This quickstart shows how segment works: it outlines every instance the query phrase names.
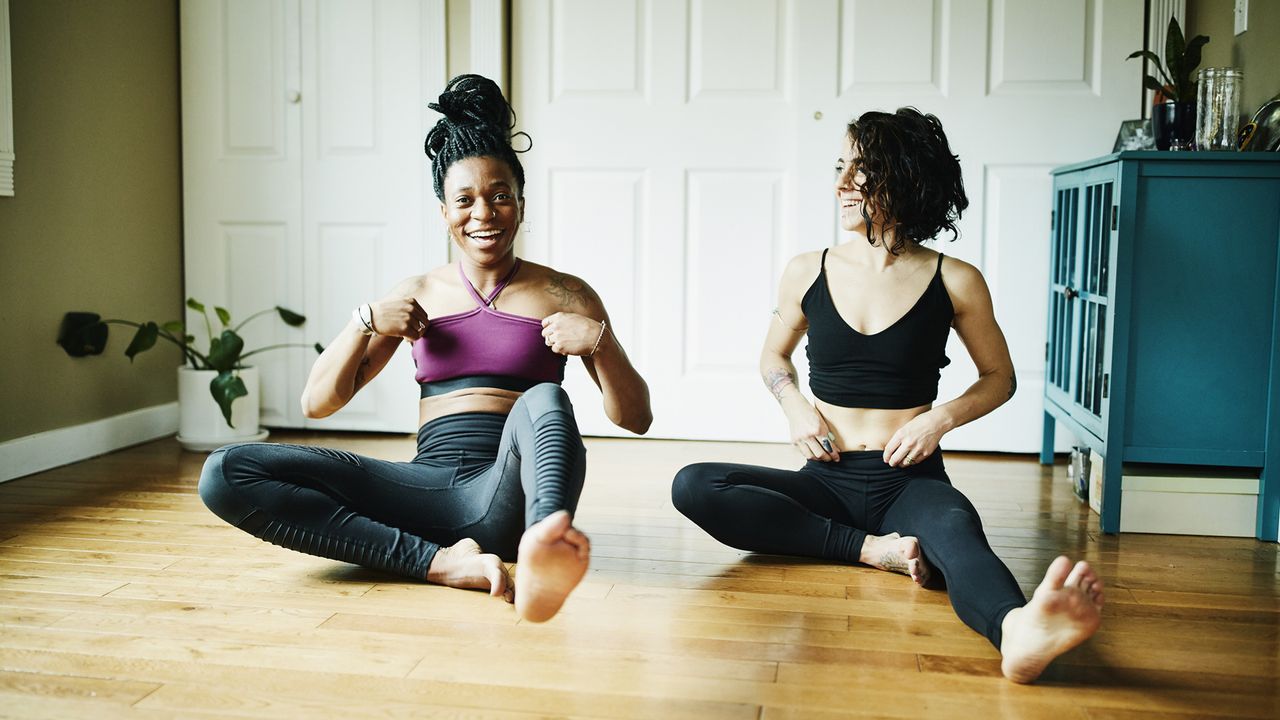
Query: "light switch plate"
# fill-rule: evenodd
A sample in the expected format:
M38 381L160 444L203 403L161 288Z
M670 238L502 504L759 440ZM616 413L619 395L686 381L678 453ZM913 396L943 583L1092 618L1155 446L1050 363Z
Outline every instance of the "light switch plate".
M1235 0L1234 9L1234 34L1239 35L1243 33L1247 30L1248 7L1248 0Z

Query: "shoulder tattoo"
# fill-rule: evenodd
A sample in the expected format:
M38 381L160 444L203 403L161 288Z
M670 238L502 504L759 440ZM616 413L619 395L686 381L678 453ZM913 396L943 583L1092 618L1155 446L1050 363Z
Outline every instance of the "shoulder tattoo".
M584 283L576 278L562 273L552 273L545 291L554 296L561 307L572 308L580 306L585 307L589 298L589 291Z

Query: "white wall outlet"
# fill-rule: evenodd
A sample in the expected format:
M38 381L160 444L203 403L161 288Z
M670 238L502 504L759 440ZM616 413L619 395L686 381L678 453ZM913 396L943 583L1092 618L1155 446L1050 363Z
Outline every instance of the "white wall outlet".
M1247 30L1248 9L1248 0L1235 0L1234 9L1234 34L1239 35L1243 33Z

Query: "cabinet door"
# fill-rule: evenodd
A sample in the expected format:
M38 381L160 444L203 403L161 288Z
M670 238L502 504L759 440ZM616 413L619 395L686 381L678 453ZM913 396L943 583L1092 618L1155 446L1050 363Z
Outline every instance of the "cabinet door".
M1073 418L1100 438L1105 438L1105 416L1109 405L1110 363L1110 329L1113 241L1117 220L1115 166L1106 166L1060 177L1055 185L1049 296L1048 346L1046 362L1047 396L1071 410Z
M1073 399L1077 410L1077 419L1087 426L1093 427L1104 438L1106 410L1109 405L1109 344L1108 319L1110 308L1110 264L1112 235L1117 223L1114 176L1082 186L1080 236L1078 245L1080 254L1079 270L1078 323L1073 343L1075 378Z

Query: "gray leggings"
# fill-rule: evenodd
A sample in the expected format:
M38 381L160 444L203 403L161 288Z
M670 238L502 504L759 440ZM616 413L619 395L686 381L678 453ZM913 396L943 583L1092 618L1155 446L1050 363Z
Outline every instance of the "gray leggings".
M438 548L469 537L508 562L514 560L520 537L527 527L560 509L575 511L585 477L585 451L567 395L559 385L544 383L531 388L518 399L509 414L465 413L435 419L418 430L418 455L410 462L389 462L328 448L268 443L233 444L214 451L205 464L198 486L201 498L214 514L252 535L289 549L423 579Z

